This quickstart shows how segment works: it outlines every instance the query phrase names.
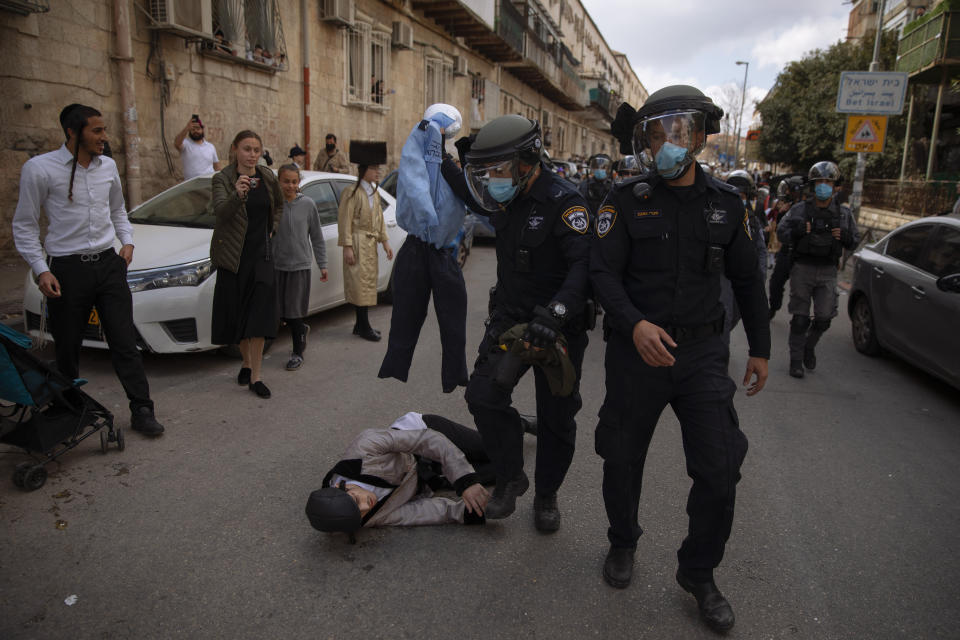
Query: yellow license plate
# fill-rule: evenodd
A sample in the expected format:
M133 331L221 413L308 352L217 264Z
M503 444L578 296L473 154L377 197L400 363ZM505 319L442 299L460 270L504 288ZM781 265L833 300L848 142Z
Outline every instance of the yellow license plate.
M88 324L96 326L99 326L100 324L99 316L96 308L92 308L88 320Z

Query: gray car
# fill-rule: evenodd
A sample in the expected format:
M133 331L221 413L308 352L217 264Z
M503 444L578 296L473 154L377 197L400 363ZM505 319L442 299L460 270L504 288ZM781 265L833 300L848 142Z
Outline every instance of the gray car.
M876 355L886 350L960 389L960 215L941 215L912 221L891 232L877 243L865 246L854 254L854 276L848 305L854 344L857 350L868 355Z

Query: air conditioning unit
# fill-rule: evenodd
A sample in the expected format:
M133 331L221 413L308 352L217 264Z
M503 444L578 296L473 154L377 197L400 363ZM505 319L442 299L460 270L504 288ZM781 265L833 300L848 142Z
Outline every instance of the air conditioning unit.
M213 33L211 0L149 0L149 13L152 20L150 28L158 30L171 31L187 37L199 37L212 38Z
M454 75L459 76L466 76L468 73L467 59L463 56L456 56L454 59L454 66L453 71Z
M321 20L335 23L342 26L352 26L355 19L355 11L354 0L321 0Z
M393 48L402 49L413 49L413 27L408 23L397 21L392 22L392 44Z

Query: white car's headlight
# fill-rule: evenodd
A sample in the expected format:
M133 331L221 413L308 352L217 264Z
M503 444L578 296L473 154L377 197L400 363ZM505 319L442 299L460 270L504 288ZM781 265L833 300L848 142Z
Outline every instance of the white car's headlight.
M128 272L127 277L128 286L131 292L136 292L180 286L198 286L214 273L215 269L210 259L153 269Z

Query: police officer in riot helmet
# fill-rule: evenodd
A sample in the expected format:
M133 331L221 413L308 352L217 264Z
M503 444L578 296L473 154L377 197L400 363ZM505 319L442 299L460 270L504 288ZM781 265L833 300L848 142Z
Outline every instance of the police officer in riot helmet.
M622 158L618 161L617 168L615 172L615 182L621 182L624 180L640 174L641 170L636 156L628 155Z
M837 279L838 265L843 249L853 249L859 243L859 231L849 208L834 202L834 187L840 176L837 165L828 161L821 161L812 166L808 174L808 182L813 185L813 197L794 205L783 219L777 231L780 240L793 246L793 264L790 274L790 296L788 311L792 315L788 342L790 357L789 374L796 378L804 378L804 370L814 370L817 363L815 348L822 334L829 328L832 318L837 315ZM809 315L813 303L813 318Z
M589 177L581 182L578 187L580 194L586 199L591 214L595 214L600 205L609 192L612 184L612 163L609 155L602 153L591 156L588 162Z
M785 286L789 278L792 265L792 245L781 241L780 247L775 256L773 269L769 281L769 319L773 318L782 305ZM779 226L789 210L795 203L801 201L804 187L804 181L802 176L791 176L780 181L777 187L777 198L776 209L773 213L775 226Z
M634 552L641 533L637 513L646 452L662 410L670 403L680 422L688 475L694 480L688 500L689 532L678 552L677 583L696 598L701 615L711 628L722 631L734 626L733 609L714 583L713 572L720 562L732 525L736 487L747 446L732 402L737 387L727 374L728 349L722 337L724 311L720 302L721 276L729 278L742 315L750 347L744 380L749 397L761 391L766 381L770 342L766 299L744 208L734 187L706 175L694 159L704 148L707 134L718 133L722 110L695 87L670 86L653 93L638 111L623 104L611 129L615 136L639 158L644 151L653 172L616 184L598 213L591 255L591 283L605 311L606 391L595 436L597 453L604 459L603 497L608 518L610 547L602 572L609 585L625 589L632 578Z
M512 390L531 365L517 366L516 355L501 348L503 334L525 324L521 342L532 357L542 350L556 349L563 341L575 372L571 394L552 396L545 372L540 366L534 367L538 424L535 479L534 524L540 532L554 532L561 526L557 495L573 457L576 431L575 415L580 408L579 381L587 341L587 325L593 318L587 303L591 222L587 205L573 184L547 169L542 162L542 143L539 123L515 114L498 117L482 128L464 155L465 165L458 179L444 162L444 176L475 211L485 211L496 231L497 281L490 298L490 312L465 397L487 451L496 468L496 488L484 514L490 519L507 518L515 509L516 499L527 491L530 482L524 472L521 418L511 403Z

